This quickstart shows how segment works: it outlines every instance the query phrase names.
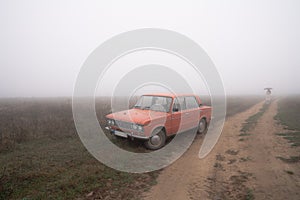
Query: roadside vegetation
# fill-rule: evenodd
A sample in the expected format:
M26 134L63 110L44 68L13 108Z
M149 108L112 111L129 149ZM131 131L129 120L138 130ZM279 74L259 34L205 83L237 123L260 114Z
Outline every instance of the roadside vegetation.
M259 119L264 113L268 108L269 106L270 105L265 103L259 111L259 112L256 113L248 118L243 125L240 131L240 136L247 136L249 135L248 132L253 129L256 125Z
M227 109L226 116L229 117L246 110L253 106L259 102L264 100L263 96L228 96L227 99Z
M278 103L278 112L274 119L283 126L286 131L282 133L275 134L287 140L289 144L293 147L297 147L300 146L300 125L299 121L300 117L300 96L291 96L289 97L281 98ZM286 163L291 163L289 164L300 162L300 156L291 156L287 158L281 157L276 157ZM288 172L287 173L292 175L294 173Z
M299 121L300 117L300 96L288 96L290 97L285 97L280 99L278 102L278 113L275 117L275 119L279 121L281 124L285 126L285 128L289 130L300 131L300 125Z
M102 199L138 199L143 191L148 189L155 183L159 172L155 172L140 174L131 174L117 171L102 164L90 155L82 144L77 135L73 120L71 102L70 98L15 98L11 99L0 99L0 199L93 199L97 198ZM262 100L262 98L254 97L228 97L227 102L228 107L227 114L230 116L243 111ZM108 98L100 98L96 100L96 110L99 122L103 129L106 122L104 116L111 112ZM107 132L105 132L112 141L122 148L135 152L146 152L140 142L130 142L124 139L117 140Z
M81 143L79 139L75 137L66 137L55 140L48 138L39 139L16 145L14 150L0 155L0 178L0 199L74 199L79 197L84 198L95 198L124 199L136 199L144 190L148 190L155 182L158 172L147 173L143 174L133 174L117 171L102 164L90 155Z
M0 199L73 199L77 198L86 199L104 198L111 199L137 199L142 192L149 189L153 185L159 172L155 172L142 174L133 174L117 171L102 164L90 155L82 144L76 133L71 110L71 100L66 98L46 99L32 99L0 99ZM120 145L127 149L134 151L141 151L142 148L126 141L121 141ZM105 100L99 100L97 105L101 112L105 114L109 112L108 107ZM101 117L99 120L104 127L103 119Z
M300 161L300 156L290 156L289 158L277 157L279 159L283 161L283 162L290 163L296 163Z
M282 133L277 133L277 135L282 137L288 140L289 143L294 147L300 146L300 125L299 121L300 117L300 96L291 96L289 97L281 98L278 103L278 114L273 118L283 125L286 130L286 132Z

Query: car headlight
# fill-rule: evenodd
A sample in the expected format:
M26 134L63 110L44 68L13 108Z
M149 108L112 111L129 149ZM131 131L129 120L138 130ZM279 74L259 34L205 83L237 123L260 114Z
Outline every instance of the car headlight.
M138 125L136 124L132 124L132 129L137 130L138 129Z
M108 119L107 122L109 125L115 125L115 121L111 119Z
M132 124L132 129L135 130L140 131L138 132L143 132L143 126L141 125L136 124Z
M138 131L142 132L143 131L143 127L140 125L138 125Z

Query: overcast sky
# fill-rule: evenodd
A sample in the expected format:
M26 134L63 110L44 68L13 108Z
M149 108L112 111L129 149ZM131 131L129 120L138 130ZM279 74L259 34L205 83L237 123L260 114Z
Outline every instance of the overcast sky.
M263 87L274 87L274 94L300 93L300 0L242 0L222 1L210 0L204 1L196 0L192 1L158 0L145 1L139 0L77 1L9 0L1 0L0 5L0 23L1 27L0 36L0 97L63 96L71 96L76 78L81 66L90 53L104 41L120 33L140 28L160 28L172 30L183 34L195 41L205 50L215 64L223 80L225 89L227 94L263 94Z

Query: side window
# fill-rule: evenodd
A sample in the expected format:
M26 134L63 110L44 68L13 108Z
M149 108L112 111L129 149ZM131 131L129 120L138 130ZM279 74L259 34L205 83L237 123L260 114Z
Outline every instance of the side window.
M183 97L178 97L178 101L180 105L181 109L182 110L186 110L186 105L185 98Z
M173 112L175 108L177 111L185 110L186 108L185 98L183 97L177 97L174 101L173 110Z
M177 97L174 101L173 106L173 112L176 112L181 110L180 105L178 101L178 99Z
M187 109L194 109L199 107L195 97L191 97L193 96L189 97L185 97L186 101L186 105Z
M166 107L166 112L169 112L170 110L171 105L172 101L172 98L166 98L166 102L165 109Z

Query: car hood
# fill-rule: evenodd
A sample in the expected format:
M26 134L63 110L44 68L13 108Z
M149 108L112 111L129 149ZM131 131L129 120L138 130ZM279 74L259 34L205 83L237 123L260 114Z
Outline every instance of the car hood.
M116 120L129 122L138 124L142 125L146 125L147 124L151 121L159 118L163 118L166 117L167 113L149 110L135 109L131 109L129 110L128 110L112 113L106 116L106 118L108 118Z

